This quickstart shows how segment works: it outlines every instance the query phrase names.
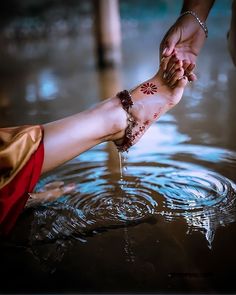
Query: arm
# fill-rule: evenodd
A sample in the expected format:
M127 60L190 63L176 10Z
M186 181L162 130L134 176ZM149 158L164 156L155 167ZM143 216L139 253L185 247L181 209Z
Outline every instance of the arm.
M205 1L199 0L184 0L183 6L181 12L182 13L189 10L193 11L198 15L201 20L205 22L212 7L215 1L216 0L203 0Z
M168 57L175 52L177 57L184 62L183 66L186 74L191 82L195 79L195 75L192 75L191 72L195 65L197 57L205 41L206 35L203 29L195 18L195 17L190 14L185 15L180 17L167 32L164 37L160 45L160 57ZM214 4L214 0L185 0L181 9L181 13L188 11L193 11L198 17L202 22L205 22L212 6ZM165 68L166 74L169 71L173 64L174 63L170 62L166 64Z

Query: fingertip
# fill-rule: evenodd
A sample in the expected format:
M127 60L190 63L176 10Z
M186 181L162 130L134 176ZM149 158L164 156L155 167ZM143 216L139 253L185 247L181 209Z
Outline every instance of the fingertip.
M170 56L172 52L171 48L167 47L165 47L162 52L162 57L169 57Z
M191 82L193 82L197 80L197 76L196 75L192 73L192 75L191 73L188 77L188 80Z
M165 56L168 50L168 49L169 48L165 47L162 52L162 56Z
M178 60L178 66L182 68L183 66L183 61L182 60Z
M168 57L173 54L173 53L175 50L174 45L170 42L167 40L165 43L164 50L163 48L162 54L163 56Z
M195 63L191 63L192 70L195 69L196 65Z

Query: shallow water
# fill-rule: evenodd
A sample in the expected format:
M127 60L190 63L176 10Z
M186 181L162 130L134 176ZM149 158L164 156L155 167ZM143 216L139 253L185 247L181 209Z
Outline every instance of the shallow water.
M38 240L64 238L73 236L86 241L86 234L95 233L99 230L124 225L130 225L152 220L161 216L164 222L170 222L178 220L186 222L186 234L190 234L194 231L199 231L204 235L209 248L211 249L215 234L218 227L222 227L234 222L236 215L236 187L235 182L217 172L217 166L226 166L231 164L235 167L236 153L218 148L206 147L200 146L183 144L173 145L161 145L161 138L155 139L154 135L165 131L165 136L170 132L167 127L156 124L148 132L145 139L152 139L147 149L142 149L142 144L132 150L129 154L125 155L125 161L122 165L122 175L118 168L113 171L109 168L109 153L104 144L99 148L95 148L54 172L52 176L45 177L39 182L37 190L41 189L45 184L58 180L77 184L76 191L73 196L63 197L53 204L36 209L32 232L37 234L32 236L33 241ZM182 134L174 134L178 138ZM201 160L198 165L196 160Z
M66 195L57 201L26 210L9 238L1 243L1 282L0 291L21 293L30 292L146 292L183 293L188 292L235 293L236 237L236 137L235 115L236 72L228 55L225 35L229 25L230 2L225 0L224 5L218 2L212 13L209 25L210 36L200 56L197 71L199 80L188 87L180 104L151 127L140 142L124 156L121 176L119 155L112 144L102 144L76 158L70 162L41 178L35 190L40 190L45 184L57 180L76 184L76 190L71 197ZM162 36L162 31L156 28L167 28L175 18L175 14L167 4L165 13L156 20L144 18L143 22L124 14L123 29L123 66L117 69L98 72L95 67L91 27L87 24L77 36L66 36L56 39L30 40L19 43L11 39L1 47L6 63L1 62L0 105L0 122L2 126L19 124L48 122L84 109L99 101L99 97L108 97L123 88L130 88L152 75L158 62L157 46Z

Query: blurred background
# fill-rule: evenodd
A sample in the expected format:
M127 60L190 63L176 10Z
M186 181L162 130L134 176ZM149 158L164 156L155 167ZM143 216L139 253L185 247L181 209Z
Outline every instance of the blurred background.
M99 25L96 21L97 1L87 0L78 1L74 0L64 1L9 0L1 1L0 8L1 19L0 40L0 126L41 123L51 121L84 109L100 100L114 94L118 90L124 88L131 88L155 73L159 65L159 44L166 31L175 20L179 13L181 6L181 1L156 0L110 1L115 11L117 2L120 14L121 40L110 41L121 45L120 52L120 64L112 69L101 70L98 66L99 62L98 49L99 39L96 29ZM208 144L226 145L235 148L231 129L235 122L232 116L232 104L234 99L229 95L225 99L220 99L220 94L224 87L228 91L234 86L229 81L235 78L235 71L228 55L226 36L229 26L231 11L231 0L216 2L210 14L208 22L210 34L205 46L198 61L197 72L199 80L185 92L185 98L179 106L173 112L178 118L181 128L188 128ZM120 30L115 28L111 34ZM105 9L104 13L109 14L109 10ZM102 16L103 21L108 17Z

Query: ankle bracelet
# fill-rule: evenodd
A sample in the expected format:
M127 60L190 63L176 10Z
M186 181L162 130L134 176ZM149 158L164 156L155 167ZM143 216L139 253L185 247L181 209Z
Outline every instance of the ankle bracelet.
M115 142L115 144L119 152L124 152L128 150L132 145L132 130L137 124L136 120L130 112L133 105L132 97L129 91L128 90L124 90L116 94L116 97L120 99L123 109L126 111L127 115L127 125L128 125L125 131L125 133L122 144L120 145Z
M189 10L184 12L178 17L180 18L185 15L189 14L193 16L197 21L203 30L207 39L208 35L208 29L205 22L201 21L197 14L193 11Z

